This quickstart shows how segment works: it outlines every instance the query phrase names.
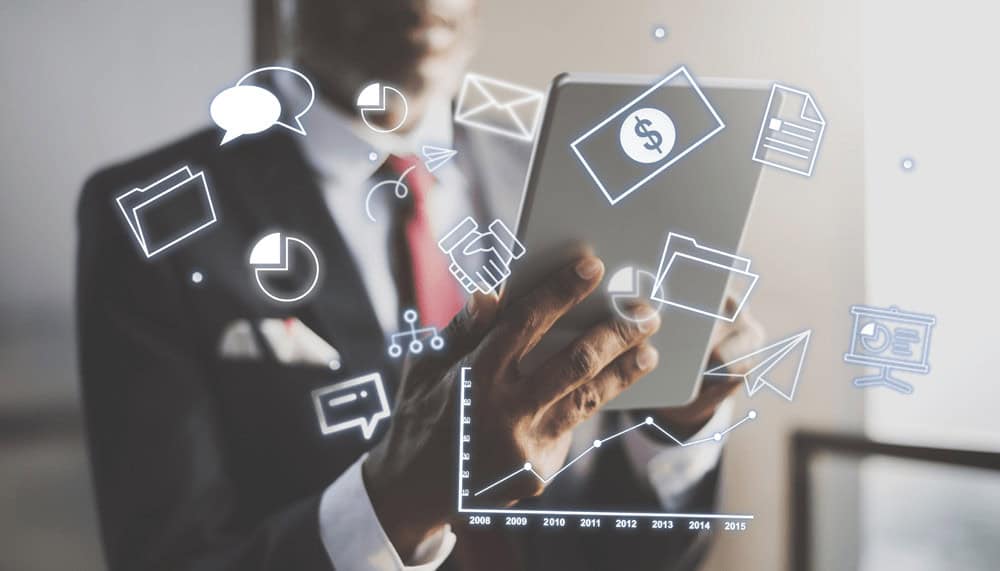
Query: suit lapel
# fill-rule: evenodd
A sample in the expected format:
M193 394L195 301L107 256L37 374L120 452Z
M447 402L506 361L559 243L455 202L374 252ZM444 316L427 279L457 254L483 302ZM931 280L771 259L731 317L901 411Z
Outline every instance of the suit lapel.
M300 305L290 305L288 309L342 353L342 374L368 373L383 356L383 335L370 300L352 256L330 213L314 172L295 141L281 130L273 130L265 136L250 142L241 150L251 155L240 160L247 217L253 221L253 235L261 235L274 230L303 238L315 249L321 265L321 279L317 289Z

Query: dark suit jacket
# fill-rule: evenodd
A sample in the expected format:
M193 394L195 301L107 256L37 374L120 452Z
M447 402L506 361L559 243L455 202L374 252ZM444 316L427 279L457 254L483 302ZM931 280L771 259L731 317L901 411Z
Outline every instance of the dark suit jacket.
M220 148L216 131L203 131L153 153L95 174L86 184L79 207L78 320L83 398L105 550L111 570L328 570L332 568L318 534L318 501L324 488L384 434L386 422L368 442L355 430L322 437L310 395L313 389L369 372L382 371L391 400L398 380L398 363L386 357L383 335L357 270L293 136L274 128L262 136L246 137ZM218 214L218 223L149 261L140 253L114 202L116 196L136 186L143 186L184 164L205 172ZM526 566L533 568L615 569L692 563L702 551L686 534L650 539L641 536L585 535L569 530L558 535L518 533L512 539ZM235 320L297 316L342 352L342 370L282 366L270 354L261 361L223 361L217 351L222 330ZM304 304L289 306L269 302L258 290L246 261L248 249L260 235L279 230L307 239L318 251L324 274L320 287ZM609 470L616 490L636 488L622 483L633 478L610 446L587 497L602 497L601 470ZM711 504L716 483L714 473L699 486L691 501ZM485 192L492 182L480 180L478 208L498 210L496 192ZM521 188L510 188L505 219L510 223ZM613 501L656 503L647 493ZM193 285L189 276L194 269L205 274L205 282ZM524 164L512 180L523 180ZM476 157L474 142L465 158Z

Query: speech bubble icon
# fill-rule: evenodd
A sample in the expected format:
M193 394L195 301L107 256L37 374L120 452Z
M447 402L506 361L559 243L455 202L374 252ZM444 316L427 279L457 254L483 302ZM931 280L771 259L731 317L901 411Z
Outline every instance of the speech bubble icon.
M360 428L365 439L370 439L380 421L391 416L381 376L377 373L371 373L366 375L314 390L312 395L322 434L327 435L356 427Z
M210 104L210 115L214 122L226 132L220 144L224 144L242 135L257 133L265 130L277 122L281 114L281 104L275 95L263 88L249 85L240 85L226 89L217 95Z
M283 96L284 102L280 117L274 123L301 135L306 135L306 131L301 122L301 117L307 113L315 101L315 90L310 80L302 73L294 69L281 66L269 66L256 69L246 74L236 82L236 86L262 84L270 86L280 86L280 91Z

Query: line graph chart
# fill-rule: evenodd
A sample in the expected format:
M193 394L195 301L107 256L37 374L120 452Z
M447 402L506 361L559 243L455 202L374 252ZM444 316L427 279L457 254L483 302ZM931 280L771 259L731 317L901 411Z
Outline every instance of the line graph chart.
M468 514L470 525L493 525L492 515L500 516L504 526L515 527L528 525L531 517L537 517L544 527L566 527L576 523L576 527L600 527L603 520L607 519L606 527L639 529L641 519L648 528L668 530L678 528L686 521L689 530L704 531L711 529L711 522L721 520L725 531L745 531L748 521L754 519L753 514L721 513L684 513L657 511L633 511L562 509L511 507L498 507L482 505L472 500L520 475L529 475L548 485L573 465L602 446L635 430L642 429L661 435L680 447L719 445L726 434L757 418L756 412L751 410L742 418L724 430L703 438L685 441L676 437L649 417L629 427L594 441L589 447L564 464L560 469L546 476L539 473L529 461L491 483L476 490L469 489L473 449L473 420L471 416L473 389L470 367L463 367L461 371L459 419L457 508L459 513Z

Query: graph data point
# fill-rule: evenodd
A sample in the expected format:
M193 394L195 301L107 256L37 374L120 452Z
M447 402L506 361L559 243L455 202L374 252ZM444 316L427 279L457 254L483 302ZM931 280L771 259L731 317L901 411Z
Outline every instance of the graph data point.
M716 441L721 441L722 435L722 434L717 432L713 435L713 439Z
M526 470L527 471L532 469L532 465L531 462L526 462L523 467L525 471Z
M645 419L645 424L649 425L653 424L653 419L651 416L647 416Z
M748 417L750 419L755 419L757 416L757 412L753 410L751 410L750 412L749 410Z
M596 439L595 441L594 439L593 446L595 447L599 447L602 445L602 441L600 439Z

